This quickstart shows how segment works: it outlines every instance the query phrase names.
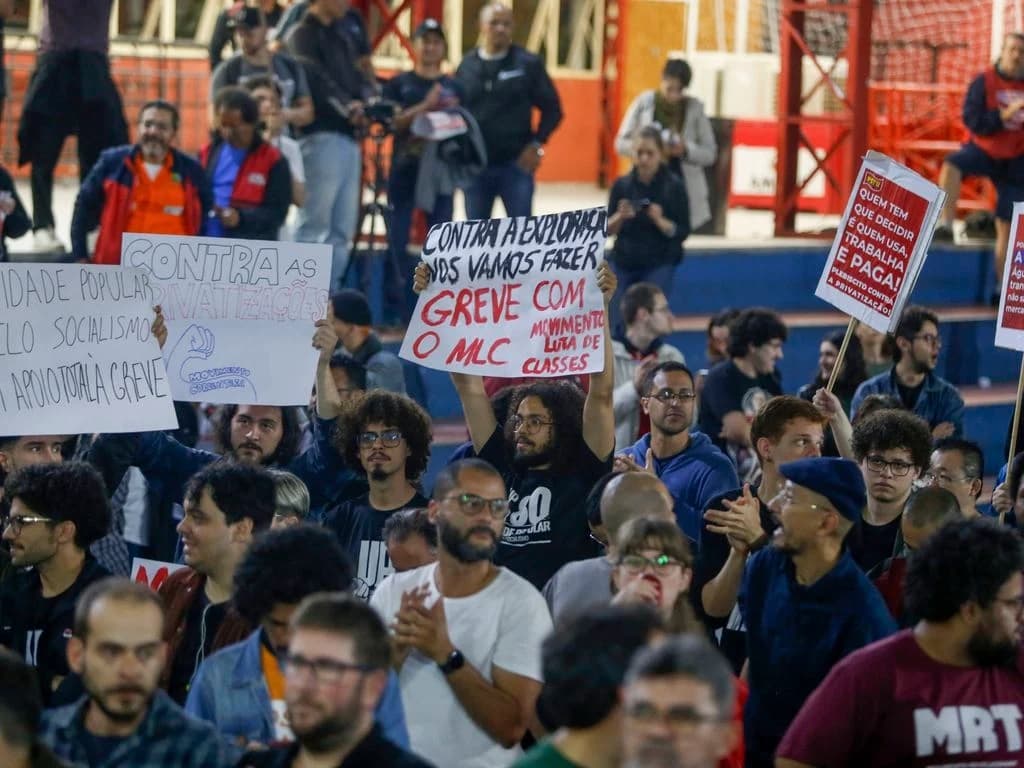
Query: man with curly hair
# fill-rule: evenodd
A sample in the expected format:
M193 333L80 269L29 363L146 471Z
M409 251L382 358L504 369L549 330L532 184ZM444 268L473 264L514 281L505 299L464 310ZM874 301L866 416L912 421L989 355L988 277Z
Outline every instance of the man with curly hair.
M885 409L874 413L858 422L853 428L852 447L867 487L867 503L860 525L850 538L849 549L855 561L866 573L888 558L900 554L903 548L900 532L902 512L918 478L929 466L932 450L932 436L926 421L908 411Z
M935 532L911 558L906 580L907 610L921 618L914 627L853 653L835 666L798 714L777 751L776 768L955 765L972 766L1019 765L1024 724L1021 710L1024 699L1024 647L1021 642L1024 619L1024 545L1018 533L984 519L953 521Z
M4 484L4 497L10 501L10 512L3 522L3 541L10 549L12 566L18 570L5 582L0 597L0 644L17 652L36 669L45 705L52 706L69 703L81 692L76 680L67 678L69 671L65 648L73 626L75 602L87 586L110 574L89 554L89 547L110 529L110 512L103 480L93 468L81 461L28 466L10 475Z
M430 417L419 405L404 395L382 390L374 390L347 402L337 420L335 446L347 465L365 476L369 486L368 493L343 500L326 514L325 523L357 566L356 595L368 599L378 583L395 570L389 558L383 528L390 516L403 509L428 506L428 499L421 493L419 482L429 460L432 433Z
M233 604L238 613L256 629L243 641L219 650L200 664L185 703L185 712L213 724L240 757L243 748L295 739L285 714L285 683L280 660L286 656L292 633L291 621L301 600L316 593L349 591L353 581L352 564L329 532L306 523L270 532L255 541L235 571ZM385 737L402 747L409 747L397 676L391 671L386 690L377 707L376 719Z

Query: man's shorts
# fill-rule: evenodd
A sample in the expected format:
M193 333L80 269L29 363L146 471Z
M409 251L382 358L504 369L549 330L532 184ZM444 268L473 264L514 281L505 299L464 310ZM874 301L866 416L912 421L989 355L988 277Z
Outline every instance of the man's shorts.
M967 142L957 151L947 156L945 161L957 168L964 177L980 176L989 178L996 187L997 193L996 217L1007 221L1011 218L1014 201L1024 201L1024 156L1007 159L994 159L972 142Z

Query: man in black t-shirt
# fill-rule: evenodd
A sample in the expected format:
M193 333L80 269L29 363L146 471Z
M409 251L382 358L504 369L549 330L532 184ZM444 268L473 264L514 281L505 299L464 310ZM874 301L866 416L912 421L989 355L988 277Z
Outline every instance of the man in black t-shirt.
M750 438L750 425L754 416L769 398L783 394L775 363L783 357L783 346L788 334L787 328L777 313L761 307L743 310L729 325L729 359L714 366L708 373L703 385L698 427L734 460L741 480L751 479L756 467L756 458Z
M405 508L426 507L429 500L420 493L419 481L428 463L432 435L430 418L418 404L401 394L375 389L362 397L347 401L338 419L334 442L347 465L366 475L370 492L342 502L326 514L325 523L357 566L355 593L367 600L383 578L395 570L389 558L384 526L391 515Z
M597 281L603 293L605 305L605 345L603 370L590 376L589 393L585 396L571 383L546 381L523 385L515 390L504 430L499 428L481 376L451 374L461 401L477 456L495 466L506 480L510 507L495 560L542 589L553 574L566 563L599 555L596 543L590 538L584 502L594 482L611 469L615 435L613 407L614 365L606 311L616 286L616 278L606 262L598 266ZM425 278L423 269L417 269L417 284Z
M866 572L901 550L900 524L903 508L913 489L914 483L929 465L932 447L931 433L927 423L919 417L906 411L886 409L867 416L854 426L852 444L855 457L860 465L867 489L867 505L860 522L848 539L847 543L855 561Z

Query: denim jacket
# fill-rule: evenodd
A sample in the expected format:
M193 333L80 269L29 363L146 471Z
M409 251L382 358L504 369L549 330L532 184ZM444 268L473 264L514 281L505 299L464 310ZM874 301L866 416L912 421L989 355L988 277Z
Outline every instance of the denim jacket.
M242 755L242 751L237 742L242 736L245 742L255 741L266 745L276 741L271 703L262 668L261 657L261 630L257 629L242 642L225 647L202 662L193 680L185 706L186 714L210 722L228 742L235 760ZM376 720L386 739L406 750L410 747L397 676L389 670L388 682L376 711Z
M926 376L922 390L919 395L913 411L917 415L927 421L931 429L944 422L949 422L954 425L956 438L962 436L963 428L964 402L956 387L930 371ZM891 395L901 400L896 378L895 365L891 369L865 381L858 388L854 395L851 406L851 419L855 416L860 405L867 396L873 394Z

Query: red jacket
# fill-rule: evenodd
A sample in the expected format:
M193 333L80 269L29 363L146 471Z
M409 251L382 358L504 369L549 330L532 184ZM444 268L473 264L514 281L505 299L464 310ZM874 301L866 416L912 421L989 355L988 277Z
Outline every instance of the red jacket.
M1024 128L1017 126L1005 126L1002 130L986 135L971 134L971 141L995 159L1011 159L1024 155ZM986 109L992 111L998 110L1006 106L1010 99L1024 99L1024 83L1019 80L1010 80L1002 77L994 67L989 67L983 74L985 89Z
M292 199L291 176L286 160L277 148L257 137L243 160L238 172L229 203L230 207L238 211L240 220L238 226L232 229L225 228L225 233L234 238L276 240L280 228L284 222ZM211 183L223 142L219 139L201 150L200 161Z

